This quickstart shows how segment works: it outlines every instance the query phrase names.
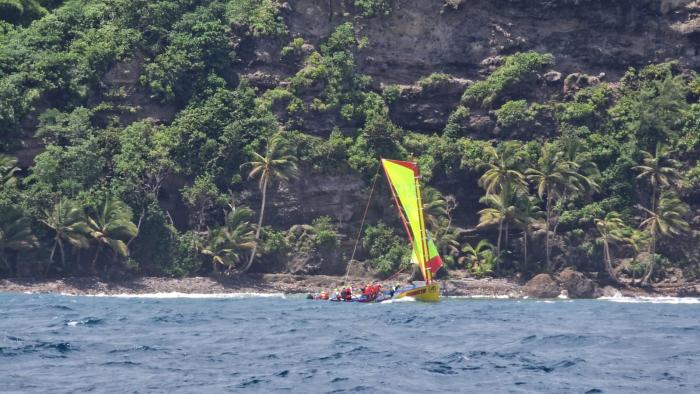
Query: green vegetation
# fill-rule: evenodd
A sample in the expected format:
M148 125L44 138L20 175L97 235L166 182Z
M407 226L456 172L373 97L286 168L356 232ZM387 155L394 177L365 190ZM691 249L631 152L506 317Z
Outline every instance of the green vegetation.
M427 227L449 269L465 268L476 275L530 275L569 267L603 273L616 282L646 284L663 278L670 269L681 269L690 277L700 272L696 221L700 180L700 77L676 61L629 70L621 80L602 84L591 78L582 86L553 89L538 78L555 60L551 55L527 51L506 56L485 77L468 86L459 103L443 112L445 128L427 133L415 130L393 111L414 99L398 85L384 86L360 72L369 42L359 24L391 12L391 1L346 1L347 16L333 10L334 27L325 38L305 37L290 25L284 3L274 0L78 0L50 1L0 0L0 205L0 276L60 276L97 274L112 278L128 274L187 276L292 269L279 261L312 261L321 267L299 272L319 272L349 255L348 242L359 232L357 219L378 169L378 157L416 160L421 168ZM384 183L379 182L357 256L384 278L410 266L410 248ZM443 93L452 76L435 72L415 82L427 93ZM260 79L258 56L281 60L284 72ZM306 201L309 195L337 182L348 182L328 202Z
M243 164L251 168L248 178L259 178L259 187L262 194L262 199L259 218L255 235L255 241L259 239L263 221L268 187L270 182L283 181L287 181L297 175L297 158L290 153L290 147L283 138L281 134L276 134L269 139L264 156L254 152L254 161ZM254 246L247 265L243 268L243 272L247 271L253 263L257 247L257 242Z
M526 100L515 100L513 101L509 101L502 105L499 109L495 111L498 124L504 128L509 129L515 129L528 127L534 121L535 117L531 110L529 108Z
M462 102L469 105L479 104L485 107L489 107L509 97L517 96L520 89L535 81L538 73L545 67L552 64L554 60L553 56L549 54L541 54L533 52L515 54L504 58L502 66L492 73L489 77L482 81L479 81L469 86L462 97Z
M443 86L448 83L452 77L448 74L444 73L433 73L419 80L418 83L419 86L424 89L437 89Z
M398 236L392 228L383 223L379 223L372 226L368 226L364 232L363 245L371 259L372 265L377 271L380 276L387 277L394 273L400 269L406 269L410 264L411 249L404 239Z
M391 7L388 0L354 0L354 6L358 8L362 16L369 17L381 15L387 15L391 12Z

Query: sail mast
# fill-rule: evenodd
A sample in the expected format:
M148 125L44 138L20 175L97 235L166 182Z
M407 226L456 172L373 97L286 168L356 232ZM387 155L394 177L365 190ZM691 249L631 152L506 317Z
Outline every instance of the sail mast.
M423 270L424 279L429 283L432 281L432 274L430 271L430 267L428 267L429 253L427 230L425 226L424 211L424 206L422 200L422 195L420 187L420 180L421 178L417 168L415 180L416 188L416 194L418 202L419 224L420 228L422 255L425 261L421 262L421 266Z

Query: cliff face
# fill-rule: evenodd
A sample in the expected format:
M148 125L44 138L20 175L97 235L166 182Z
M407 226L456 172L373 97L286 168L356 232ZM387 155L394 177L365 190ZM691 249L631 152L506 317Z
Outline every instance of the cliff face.
M490 0L414 1L396 0L391 2L390 14L368 18L354 17L353 22L358 36L368 37L368 45L362 50L357 59L360 71L371 76L377 89L386 84L398 84L407 86L406 93L392 109L392 118L401 126L411 130L434 132L441 130L469 80L478 79L493 68L499 56L530 50L552 53L556 59L555 69L565 75L578 72L616 81L628 68L677 59L692 68L700 68L700 1L683 0ZM291 37L300 37L315 48L328 37L336 26L353 17L345 1L296 0L285 3L282 10ZM280 48L288 43L286 37L271 41L266 39L242 43L242 74L251 77L263 90L273 86L295 71L280 61ZM448 73L457 79L455 83L437 91L427 92L412 86L421 78L436 72ZM323 134L333 123L320 121L313 125L321 129L314 132Z
M392 83L401 86L401 94L391 107L391 119L404 129L428 133L440 132L445 126L448 117L457 105L466 86L492 71L500 56L528 50L552 53L557 61L552 68L563 75L547 86L543 77L541 89L556 93L565 90L564 77L572 73L597 76L595 80L615 81L629 68L675 59L691 68L700 69L700 0L460 0L392 1L389 14L367 18L353 15L349 2L335 1L296 0L283 4L282 12L291 37L302 37L307 44L317 48L332 32L336 26L352 18L357 35L368 38L368 45L356 56L360 71L372 77L375 90ZM282 190L274 205L281 225L308 221L321 214L330 214L343 223L358 221L367 187L359 178L339 181L328 177L317 177L312 181L308 178L286 190ZM276 86L296 71L280 61L280 49L288 43L289 36L274 40L262 39L244 42L240 52L243 59L240 74L249 77L261 91ZM469 120L472 136L483 139L498 138L498 128L489 113L476 109ZM452 77L448 83L433 89L421 88L417 83L420 78L436 72L449 73ZM320 118L305 126L314 134L328 135L335 122ZM477 196L462 190L468 204L477 206ZM460 184L476 187L476 180L461 180ZM452 184L456 190L466 189ZM353 207L341 206L353 202Z
M369 43L362 61L362 70L376 78L376 82L409 83L438 70L467 78L477 76L482 61L489 57L529 50L552 53L557 59L557 67L564 72L582 71L591 74L605 72L612 77L618 76L629 67L678 58L694 67L700 66L700 43L696 26L700 12L698 1L684 0L667 1L661 0L499 0L449 1L435 0L421 1L395 0L389 15L357 20L355 25L359 33L368 37ZM317 43L329 35L334 26L345 20L343 16L346 11L337 1L324 2L299 0L290 2L285 16L292 35Z
M352 0L282 0L268 2L284 21L286 31L259 35L252 34L245 25L228 21L222 34L227 55L215 72L231 90L244 78L256 89L258 97L274 88L290 88L286 92L305 104L305 109L291 114L283 99L270 105L283 128L326 141L335 128L351 140L344 149L356 142L366 119L354 113L343 118L337 105L330 110L310 109L327 81L317 78L292 95L291 79L304 68L314 68L311 59L339 26L350 21L355 34L347 51L355 70L370 77L370 87L362 86L362 93L385 93L391 84L397 97L380 99L389 119L379 130L392 122L404 130L393 135L441 134L460 104L463 93L477 81L482 81L503 65L504 57L528 51L553 54L555 63L537 71L509 100L525 99L523 113L534 118L524 128L500 125L495 106L486 108L479 103L465 104L459 138L496 142L508 139L543 141L557 135L559 124L553 108L572 99L577 88L611 81L611 92L621 86L617 82L628 69L678 59L679 74L688 77L688 70L700 70L700 0L374 0L366 2L388 4L387 12L365 17ZM311 169L318 163L301 162L299 179L271 184L264 222L282 231L296 224L308 224L320 216L331 216L340 233L344 256L320 256L331 264L304 260L307 255L290 262L299 272L342 273L350 254L369 196L372 178L350 169L346 159L331 173ZM144 45L134 47L134 52L101 70L86 106L95 107L105 104L96 119L106 127L117 116L121 127L146 117L163 126L171 125L188 101L161 99L142 78L162 48L151 54ZM429 182L446 195L454 195L459 206L453 213L454 225L464 228L474 228L483 192L477 183L479 175L473 168L451 174L437 173ZM164 181L160 201L180 231L188 230L189 212L182 199L182 188L193 183L196 174L171 176ZM380 220L400 226L385 181L380 178L366 218L371 224ZM42 151L41 142L37 138L23 140L23 148L15 153L22 168L30 167L35 156ZM243 203L258 210L262 199L253 182L236 186ZM41 98L22 124L26 137L36 130L42 110L58 105L45 103ZM295 38L303 40L293 61L283 55ZM291 264L282 255L275 264L267 264L270 270L288 270ZM185 85L197 71L189 64L181 71ZM697 205L698 191L690 191L684 201ZM441 72L438 83L428 83L422 78ZM687 152L686 161L697 160L700 152ZM530 251L541 260L541 250ZM207 70L208 63L195 65ZM336 90L354 89L339 85ZM529 110L540 104L539 112Z

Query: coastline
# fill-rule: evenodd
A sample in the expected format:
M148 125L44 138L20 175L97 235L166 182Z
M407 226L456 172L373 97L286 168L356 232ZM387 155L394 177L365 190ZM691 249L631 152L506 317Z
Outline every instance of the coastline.
M273 274L251 274L229 278L194 277L180 278L146 277L113 281L104 281L94 277L77 277L57 279L43 279L21 278L0 280L0 293L28 293L78 295L123 295L170 294L203 295L232 294L306 294L343 286L344 276ZM482 298L529 298L522 283L502 278L482 278L457 277L441 280L443 291L447 296ZM598 286L594 296L589 298L612 297L700 297L700 283L681 283L676 285L662 284L647 288ZM369 279L361 277L348 277L347 284L357 288L363 286Z

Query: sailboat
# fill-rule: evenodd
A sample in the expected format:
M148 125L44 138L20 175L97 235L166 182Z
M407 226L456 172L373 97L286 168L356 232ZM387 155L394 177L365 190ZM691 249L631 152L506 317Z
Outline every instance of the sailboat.
M442 265L442 261L436 246L426 230L423 205L421 195L419 170L416 163L404 161L380 159L401 219L412 247L412 262L418 265L423 278L423 282L413 282L413 286L400 289L394 294L393 299L411 297L420 301L435 302L440 300L440 285L432 279Z

